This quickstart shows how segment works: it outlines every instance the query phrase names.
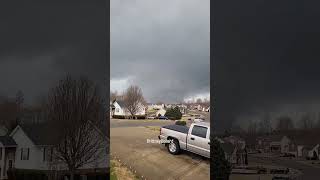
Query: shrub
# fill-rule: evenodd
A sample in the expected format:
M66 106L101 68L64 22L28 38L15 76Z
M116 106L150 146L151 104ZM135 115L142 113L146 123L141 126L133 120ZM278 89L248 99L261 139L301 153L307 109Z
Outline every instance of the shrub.
M175 124L178 125L186 126L186 121L176 121Z
M117 119L125 119L125 117L123 116L117 115L113 115L112 118Z
M180 120L182 117L182 113L180 111L179 107L175 107L175 108L166 109L168 110L166 111L165 116L172 120Z
M214 161L212 161L211 165L213 165L212 168L210 168L211 173L213 177L213 179L222 180L229 180L229 177L232 169L230 164L225 158L225 154L221 146L219 141L211 137L210 137L212 145L211 146L212 151L211 152L211 159L214 159Z

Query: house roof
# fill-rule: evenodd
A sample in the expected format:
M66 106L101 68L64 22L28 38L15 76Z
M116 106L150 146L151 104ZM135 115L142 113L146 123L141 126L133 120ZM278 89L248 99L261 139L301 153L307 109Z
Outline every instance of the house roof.
M36 124L25 124L19 125L19 126L35 145L44 146L49 145L53 145L59 143L59 137L58 130L52 127L50 124L46 123L40 123ZM109 132L108 129L107 123L108 122L104 121L98 126L95 127L106 137L107 137Z
M4 146L16 146L17 145L13 138L9 136L0 136L0 141L3 145Z
M318 145L318 141L316 141L315 142L314 137L318 137L316 136L311 135L313 134L308 134L306 133L302 135L291 135L290 138L291 138L293 143L297 145L304 145L306 147L313 148L317 143Z
M114 101L118 103L120 107L124 107L125 103L123 102L125 101L119 100Z
M50 124L44 123L41 123L37 124L26 124L20 125L21 128L32 141L35 145L52 145L58 142L58 139L57 134L53 128L48 125Z
M120 107L125 107L125 102L122 100L115 100L117 101L114 101L118 103ZM141 102L140 105L143 107L147 107L144 105L145 104Z

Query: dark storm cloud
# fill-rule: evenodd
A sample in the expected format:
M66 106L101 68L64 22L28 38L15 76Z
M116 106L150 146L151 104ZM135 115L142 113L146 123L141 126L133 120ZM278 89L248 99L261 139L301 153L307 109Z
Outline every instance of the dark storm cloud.
M148 101L160 101L174 102L181 101L186 97L209 92L210 88L209 47L210 28L209 27L209 1L172 0L160 1L136 0L138 1L122 0L119 1L111 0L111 78L115 81L122 79L131 78L123 87L131 83L139 85L142 89Z
M216 111L215 114L217 129L228 128L232 123L236 119L243 115L249 114L255 111L281 111L292 104L296 105L290 111L297 111L305 109L313 104L319 104L320 96L320 73L319 69L320 65L319 37L320 26L317 22L320 15L317 6L306 3L308 2L288 1L278 1L275 3L268 1L217 1L214 5L214 27L213 31L214 47L214 67L213 71L215 86L214 93Z
M75 76L82 75L89 76L89 78L100 83L106 78L107 74L106 35L106 5L104 1L97 2L93 1L77 1L77 3L58 3L28 2L19 4L15 3L5 4L1 1L0 21L1 25L0 32L0 80L1 84L0 91L1 95L14 96L18 90L22 90L25 94L25 98L28 102L32 102L36 97L45 95L50 87L59 79L68 73Z

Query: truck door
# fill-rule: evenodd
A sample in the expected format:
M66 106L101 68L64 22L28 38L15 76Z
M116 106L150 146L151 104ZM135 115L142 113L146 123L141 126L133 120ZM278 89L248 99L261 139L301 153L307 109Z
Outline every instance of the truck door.
M209 133L208 127L198 125L194 125L192 128L191 133L189 133L187 141L187 148L188 150L197 154L199 154L206 157L210 157L210 142L208 137L207 137Z

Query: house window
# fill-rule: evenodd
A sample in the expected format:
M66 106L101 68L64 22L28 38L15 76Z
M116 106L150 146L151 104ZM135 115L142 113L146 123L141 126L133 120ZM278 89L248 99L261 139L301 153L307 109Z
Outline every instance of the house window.
M46 153L46 148L44 146L43 151L43 161L47 160L46 159L47 154Z
M21 160L29 160L29 155L30 151L29 148L21 148Z
M9 169L11 170L13 167L13 160L9 160Z
M116 112L119 112L119 108L116 108Z

